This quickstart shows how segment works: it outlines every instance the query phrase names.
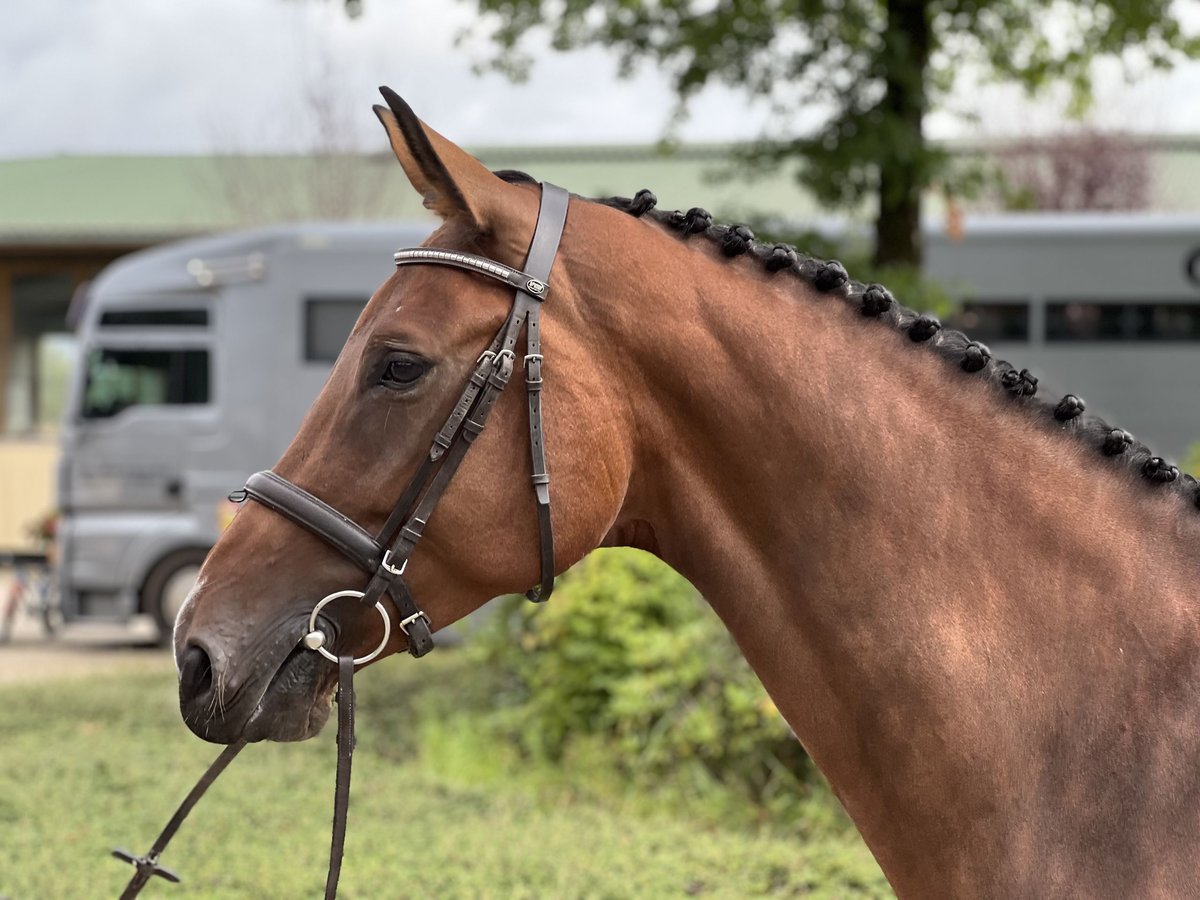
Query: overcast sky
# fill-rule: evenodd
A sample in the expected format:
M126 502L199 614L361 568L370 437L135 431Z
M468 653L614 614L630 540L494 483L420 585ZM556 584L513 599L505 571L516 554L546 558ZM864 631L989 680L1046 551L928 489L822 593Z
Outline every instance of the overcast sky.
M455 46L455 37L471 19L475 4L458 0L366 0L366 14L351 22L337 0L0 0L0 157L42 156L66 153L203 153L215 150L303 149L308 137L305 91L333 101L363 147L384 149L382 134L370 110L378 84L391 84L431 125L467 146L651 142L662 136L673 101L665 80L649 69L628 82L617 79L613 57L601 50L542 55L528 84L513 85L500 75L475 76L471 64L483 55L481 46ZM1200 134L1200 64L1192 63L1171 74L1126 86L1114 71L1100 79L1098 115L1103 124L1159 133ZM686 140L723 141L755 136L765 122L765 112L729 90L711 89L700 98L681 134ZM1018 134L1054 123L1053 108L1024 105L1009 90L964 91L959 101L984 113L984 129L991 134ZM938 137L965 133L962 125L943 115L932 118L929 130ZM1200 2L1186 0L1190 19L1200 20Z

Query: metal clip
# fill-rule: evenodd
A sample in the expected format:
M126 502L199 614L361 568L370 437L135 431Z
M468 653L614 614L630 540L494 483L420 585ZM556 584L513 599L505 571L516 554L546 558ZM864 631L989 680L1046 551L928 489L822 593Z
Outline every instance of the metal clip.
M139 857L129 851L119 848L113 850L111 854L114 858L132 865L138 872L130 886L136 888L136 892L140 892L140 888L146 884L151 877L160 877L171 883L179 883L181 879L176 873L158 864L158 853L153 853Z
M308 631L300 638L300 643L307 648L315 651L331 662L338 662L338 658L325 645L328 639L318 627L318 616L324 607L333 601L344 597L363 598L365 592L354 590L343 590L328 595L318 602L310 614L308 622ZM381 602L377 601L374 605L382 620L383 626L383 636L376 648L369 653L353 660L355 666L363 665L377 658L385 649L391 634L391 621L387 611Z

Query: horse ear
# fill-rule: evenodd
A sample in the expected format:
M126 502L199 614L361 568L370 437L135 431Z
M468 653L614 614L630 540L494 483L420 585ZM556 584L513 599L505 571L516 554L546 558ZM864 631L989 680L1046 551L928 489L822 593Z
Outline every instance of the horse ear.
M481 232L489 230L489 201L506 185L474 157L420 121L406 102L387 86L379 88L388 106L375 105L373 109L387 131L393 151L413 186L424 197L424 205L443 219L462 222Z

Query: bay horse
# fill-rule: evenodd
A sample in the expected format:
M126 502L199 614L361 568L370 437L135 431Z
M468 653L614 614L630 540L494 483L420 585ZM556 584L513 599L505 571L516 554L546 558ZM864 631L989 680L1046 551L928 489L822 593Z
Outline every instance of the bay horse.
M755 241L747 227L716 225L704 210L662 213L645 190L631 199L569 199L541 326L545 446L552 480L553 575L602 546L635 546L656 555L691 581L711 604L857 825L898 894L915 897L1078 896L1195 896L1200 890L1200 492L1196 483L1123 432L1085 413L1078 396L1043 401L1033 376L993 357L986 347L900 305L884 287L851 282L843 267ZM366 306L321 392L274 472L364 526L382 527L513 303L511 288L446 265L399 266ZM358 569L320 537L262 504L247 503L211 552L175 628L181 711L193 732L213 742L308 739L326 722L337 671L299 645L316 598L364 581ZM528 479L531 444L521 391L506 392L444 495L404 576L432 628L445 627L494 598L539 581L544 547ZM387 107L376 107L404 173L442 223L427 245L521 269L547 192L526 175L492 171L422 122L386 88ZM342 650L366 654L381 640L378 618L339 612L328 625ZM381 655L416 648L394 627ZM385 595L382 610L399 622L400 601Z

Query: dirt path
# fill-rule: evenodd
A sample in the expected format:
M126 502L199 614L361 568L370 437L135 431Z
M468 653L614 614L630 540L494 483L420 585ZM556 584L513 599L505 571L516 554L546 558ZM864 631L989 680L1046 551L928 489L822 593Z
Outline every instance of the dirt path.
M10 641L0 644L0 685L31 681L84 677L98 673L136 668L173 668L168 651L153 646L154 627L150 622L136 622L128 626L98 625L68 625L54 639L47 639L36 621L26 615L18 614ZM9 585L7 575L0 574L0 598L7 598Z

